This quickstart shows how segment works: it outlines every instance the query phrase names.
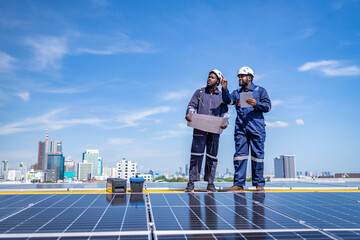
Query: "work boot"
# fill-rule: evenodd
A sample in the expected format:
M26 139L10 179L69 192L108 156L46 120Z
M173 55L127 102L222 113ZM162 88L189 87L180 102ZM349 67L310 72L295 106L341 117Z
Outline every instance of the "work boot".
M186 188L185 187L185 192L193 192L194 190L194 182L193 181L189 181Z
M214 184L212 183L208 183L207 187L207 191L210 192L217 192L217 191Z
M256 191L262 192L265 191L264 186L256 186Z
M233 186L227 189L226 192L243 192L244 190L243 186L241 186L233 185Z

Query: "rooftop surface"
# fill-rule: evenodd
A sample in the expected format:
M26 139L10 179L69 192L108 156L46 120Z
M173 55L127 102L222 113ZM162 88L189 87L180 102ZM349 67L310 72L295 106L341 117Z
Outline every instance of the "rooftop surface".
M34 184L16 185L17 192L9 192L10 185L0 185L4 191L0 195L0 239L165 239L360 239L360 182L315 184L311 183L267 183L265 192L255 192L251 186L247 186L247 191L240 193L219 192L215 193L200 192L207 184L199 182L196 186L199 191L194 193L185 193L180 191L187 184L148 183L144 193L129 193L123 194L105 193L105 184L70 185L66 184ZM221 190L227 189L232 183L220 184L216 186ZM84 192L74 191L70 189L80 189ZM67 193L59 191L62 187ZM48 187L56 191L51 192ZM24 186L28 189L19 189Z

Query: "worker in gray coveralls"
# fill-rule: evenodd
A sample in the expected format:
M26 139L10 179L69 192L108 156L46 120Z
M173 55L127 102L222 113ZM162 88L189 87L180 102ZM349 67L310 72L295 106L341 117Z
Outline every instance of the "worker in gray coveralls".
M206 146L206 160L204 180L208 182L207 190L210 192L215 192L217 191L213 183L215 176L217 164L217 158L219 139L219 134L202 131L194 128L193 133L193 138L191 150L191 154L189 174L189 181L185 190L185 192L194 192L194 182L200 180L201 167L205 148ZM215 69L209 72L207 82L207 86L203 88L196 90L189 103L188 106L185 119L190 122L189 113L195 113L228 118L229 117L227 104L225 104L222 98L222 94L217 87L220 83L222 79L222 74L219 70ZM227 126L227 122L226 125L221 127L224 130Z

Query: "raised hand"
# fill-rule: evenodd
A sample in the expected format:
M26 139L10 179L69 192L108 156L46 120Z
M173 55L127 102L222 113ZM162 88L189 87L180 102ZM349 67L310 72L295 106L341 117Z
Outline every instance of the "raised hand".
M226 90L227 88L228 82L224 77L222 74L222 78L221 85L223 90Z

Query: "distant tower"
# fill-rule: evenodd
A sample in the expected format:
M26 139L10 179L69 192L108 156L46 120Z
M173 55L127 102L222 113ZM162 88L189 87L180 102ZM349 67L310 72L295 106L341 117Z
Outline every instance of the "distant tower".
M117 164L117 177L129 180L131 177L135 177L137 173L137 163L123 159L119 162Z
M274 164L275 176L277 178L295 178L296 176L295 157L294 155L282 155L278 157L277 156L274 160Z
M99 156L99 150L95 149L91 150L86 150L83 154L83 158L82 160L84 163L85 159L87 163L91 163L92 165L91 178L92 178L96 176L101 176L102 174L103 159Z
M185 164L185 175L188 176L189 175L189 171L188 164Z
M4 178L5 176L5 174L8 170L8 162L7 160L3 160L1 163L0 176L0 178Z
M65 159L62 152L62 141L53 140L49 140L48 129L47 127L46 133L46 137L45 141L39 141L37 170L45 170L47 175L45 180L55 182L58 180L64 180L64 165Z
M88 180L92 177L94 177L90 174L92 174L93 165L92 163L88 163L85 159L83 162L79 163L78 164L78 180L82 181L83 180Z
M68 156L66 160L65 159L64 168L64 177L66 177L69 181L69 179L73 179L74 178L76 174L75 173L75 162L73 158L69 156Z
M22 162L19 164L19 165L21 177L20 176L21 181L26 181L27 177L27 164Z
M38 167L37 165L38 170L47 170L48 168L48 155L51 154L58 154L62 155L62 143L61 141L53 140L49 140L48 133L48 128L46 131L46 140L44 141L39 141L38 156Z

